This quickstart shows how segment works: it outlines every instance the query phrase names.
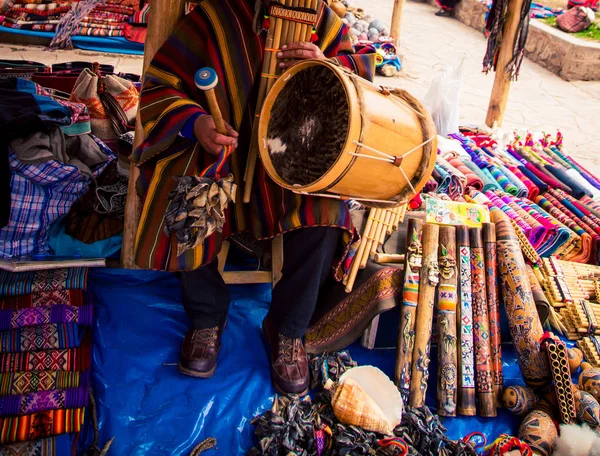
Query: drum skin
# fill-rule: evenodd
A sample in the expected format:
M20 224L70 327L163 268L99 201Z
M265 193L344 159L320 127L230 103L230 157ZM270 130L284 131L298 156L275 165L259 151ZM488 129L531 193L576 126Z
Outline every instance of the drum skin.
M353 74L341 67L328 61L316 60L306 60L292 67L278 79L266 99L260 116L259 133L259 150L262 161L268 174L278 185L298 193L330 194L343 199L365 199L364 204L374 207L394 207L410 199L421 190L431 175L437 155L437 135L431 116L421 103L404 91L389 92ZM343 85L349 109L347 135L343 149L333 164L321 177L306 185L291 184L283 180L276 171L270 157L268 131L273 107L279 95L293 76L316 65L323 66L335 74L339 83ZM406 156L395 164L385 161L351 155L357 153L381 159L382 155L369 149L371 148L394 157Z

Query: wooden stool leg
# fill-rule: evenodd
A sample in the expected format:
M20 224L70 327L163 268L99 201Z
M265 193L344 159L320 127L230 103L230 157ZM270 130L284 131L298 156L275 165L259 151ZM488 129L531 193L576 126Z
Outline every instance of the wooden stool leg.
M274 238L272 242L272 286L274 287L281 278L282 277L283 259L283 234Z
M223 275L224 270L229 250L230 246L230 245L229 241L223 241L221 249L218 255L218 270L221 275Z

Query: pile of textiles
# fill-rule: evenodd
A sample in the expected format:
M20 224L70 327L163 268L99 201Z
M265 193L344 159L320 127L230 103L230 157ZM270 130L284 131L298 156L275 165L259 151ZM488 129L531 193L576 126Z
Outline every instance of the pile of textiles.
M145 35L145 28L137 26L130 22L139 9L139 1L135 0L64 0L56 2L55 0L16 0L5 14L2 25L6 27L37 31L63 33L69 36L74 35L110 37L123 37L131 41L141 43ZM90 11L82 17L78 17L78 12L82 11L89 4Z
M49 93L29 80L12 78L0 81L0 150L2 154L1 172L9 177L2 183L7 185L2 196L9 199L8 207L2 217L6 222L0 228L0 258L11 259L49 252L48 240L52 225L68 214L77 200L92 191L97 197L90 202L92 208L95 201L99 205L111 195L110 176L105 171L111 172L110 164L116 159L115 154L101 141L90 134L90 116L85 105L51 97ZM80 220L76 226L84 226L93 231L100 223L91 226ZM90 239L100 240L88 232L79 234ZM105 193L99 192L98 182L104 183ZM114 228L107 233L114 234Z
M75 453L80 430L83 424L90 391L92 305L86 292L87 268L76 268L34 272L16 273L0 272L0 455L70 455Z
M561 259L585 263L600 264L600 181L564 151L560 132L553 141L547 134L536 138L530 133L522 140L516 135L511 143L502 147L488 136L476 131L464 131L446 138L440 138L438 158L433 176L435 183L426 185L424 192L442 198L499 208L510 217L542 257L556 256ZM422 199L418 198L411 202L411 208L419 207Z
M560 15L564 12L562 8L553 8L546 6L542 4L533 2L531 5L531 17L540 19L541 18L546 18L555 17Z

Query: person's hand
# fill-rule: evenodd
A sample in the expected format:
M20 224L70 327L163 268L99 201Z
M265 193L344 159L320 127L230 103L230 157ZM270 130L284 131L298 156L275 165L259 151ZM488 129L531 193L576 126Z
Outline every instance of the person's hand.
M230 125L225 122L227 130L227 136L217 132L213 118L209 115L201 115L194 121L194 134L200 145L209 153L214 155L218 155L224 146L232 146L236 148L238 144L238 134Z
M319 47L312 43L302 42L295 42L288 45L281 46L281 51L277 52L277 56L280 60L279 67L283 69L287 69L302 60L313 59L326 60L325 56Z

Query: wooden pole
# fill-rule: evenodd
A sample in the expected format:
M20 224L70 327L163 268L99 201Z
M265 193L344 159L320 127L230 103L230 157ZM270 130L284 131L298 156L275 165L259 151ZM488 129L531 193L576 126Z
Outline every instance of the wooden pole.
M401 31L401 26L405 1L406 0L394 0L394 6L392 16L392 20L391 24L390 33L394 40L394 44L399 52L400 39Z
M149 18L148 31L145 44L143 67L143 76L158 50L174 30L179 20L184 16L185 0L155 0L152 4L152 10ZM134 262L135 252L135 242L142 206L141 201L136 191L136 182L139 176L139 169L132 163L130 167L130 172L125 214L121 261L123 267L132 269L136 267ZM136 116L136 122L134 148L138 147L144 140L144 133L140 118L138 106L138 112Z
M505 22L502 34L502 41L498 55L498 59L496 67L495 77L486 118L486 123L489 128L493 127L495 122L501 128L503 119L507 104L510 89L511 75L504 70L513 57L514 48L520 20L520 14L524 0L509 0Z

